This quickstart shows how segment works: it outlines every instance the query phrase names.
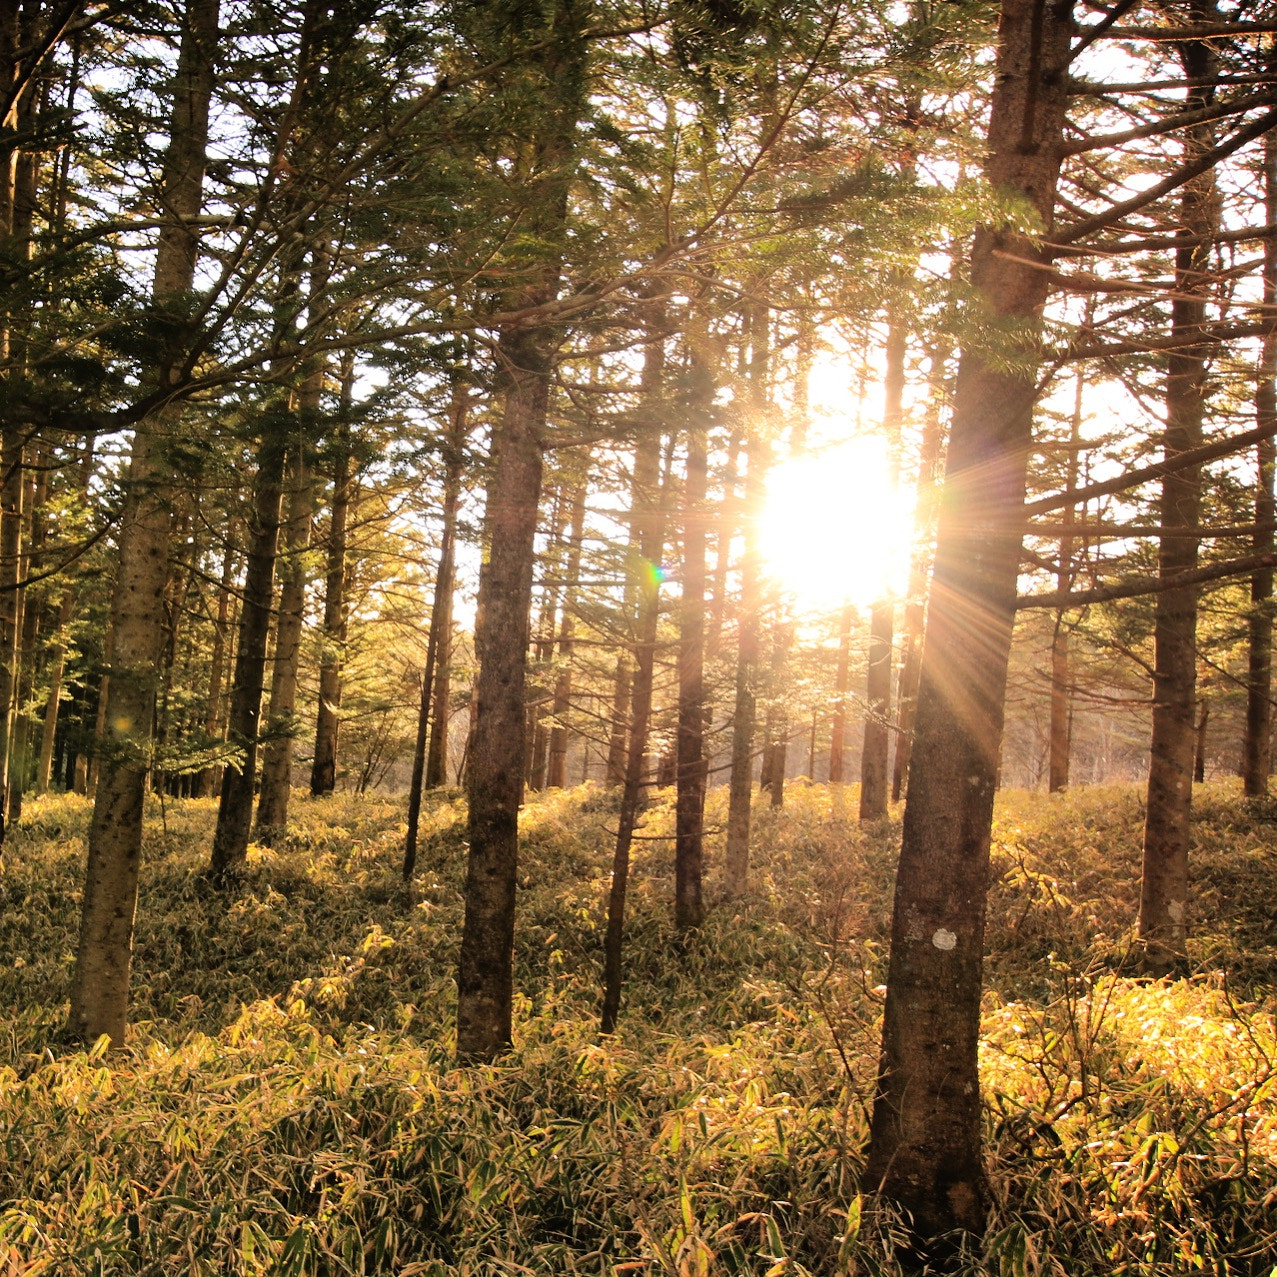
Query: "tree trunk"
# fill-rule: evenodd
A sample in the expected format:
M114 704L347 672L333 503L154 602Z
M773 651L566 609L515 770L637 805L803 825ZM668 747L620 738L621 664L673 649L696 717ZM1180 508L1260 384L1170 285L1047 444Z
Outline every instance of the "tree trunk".
M170 515L164 492L171 475L163 440L176 425L180 407L171 403L136 423L118 539L118 560L111 619L113 647L104 736L99 737L100 772L90 829L87 873L67 1032L78 1039L91 1041L106 1033L116 1046L124 1043L141 843L145 776L150 763L155 670L162 636L160 610L168 569ZM153 289L156 307L177 305L179 315L194 282L199 236L185 222L200 212L214 66L218 41L218 0L189 0L174 87L171 130L159 206L174 217L159 233ZM185 327L179 320L179 335L150 372L155 388L167 387L180 375Z
M970 273L971 294L993 331L1020 330L1021 358L1008 360L1006 346L986 353L973 342L964 350L960 368L922 667L913 759L894 903L882 1047L865 1181L910 1212L915 1232L923 1239L984 1228L989 1192L981 1151L981 1102L977 1063L990 835L1020 555L1022 516L1039 358L1039 324L1048 289L1047 253L1026 236L1006 225L977 232ZM1072 17L1070 4L1003 0L985 172L990 185L1031 203L1049 236L1062 149Z
M1271 771L1273 611L1274 569L1266 567L1251 574L1251 607L1247 618L1248 638L1247 702L1243 754L1243 788L1248 797L1266 796ZM1256 554L1271 553L1274 547L1274 522L1277 518L1277 503L1274 496L1274 478L1277 473L1277 442L1271 436L1257 444L1256 459L1258 472L1254 506L1256 529L1251 547ZM1263 337L1255 396L1256 426L1270 430L1277 429L1277 318ZM1277 136L1270 132L1264 137L1264 205L1268 224L1277 221ZM1270 236L1263 241L1263 302L1267 315L1277 315L1277 240Z
M267 844L286 829L291 791L295 713L307 580L307 555L312 531L314 492L312 475L306 452L307 440L300 431L290 458L288 483L289 499L271 685L267 718L267 739L263 745L261 783L256 819L259 840ZM298 406L304 420L313 419L320 406L323 369L311 373L301 391Z
M1160 590L1156 597L1153 718L1138 930L1143 970L1159 976L1186 969L1188 877L1192 784L1196 739L1195 717L1197 585ZM1171 306L1171 334L1177 340L1167 356L1165 454L1168 458L1200 446L1204 411L1204 385L1208 349L1202 338L1211 269L1210 236L1219 229L1213 174L1210 169L1184 186L1179 204L1183 230L1198 242L1176 251L1176 281ZM1192 533L1200 525L1201 465L1167 475L1163 478L1160 510L1159 577L1164 581L1197 566L1198 540ZM1186 109L1205 106L1213 97L1209 84L1216 69L1216 58L1206 41L1188 41L1179 46L1185 72L1198 87L1188 89ZM1187 158L1212 145L1209 124L1192 126L1182 133ZM1213 4L1193 3L1193 15L1202 21L1215 12Z
M895 605L889 590L875 602L871 610L866 693L866 707L861 764L859 819L863 822L882 820L888 815L890 764L890 714ZM898 303L887 308L887 333L885 346L883 431L890 454L890 482L894 490L899 480L899 456L903 418L908 344L905 325Z
M1069 647L1070 630L1065 623L1065 608L1056 610L1052 638L1051 659L1050 714L1048 733L1048 790L1053 793L1065 791L1069 783L1072 717L1071 702ZM1071 589L1074 578L1074 538L1072 530L1076 519L1076 507L1071 501L1062 509L1062 521L1066 531L1060 536L1056 578L1058 590L1064 595ZM1070 493L1077 487L1084 384L1083 372L1077 374L1067 453L1065 492ZM1094 309L1088 305L1086 324L1089 328Z
M215 741L223 739L221 710L222 688L227 660L230 629L230 610L236 560L238 556L235 527L231 524L227 528L212 645L209 664L208 688L205 703L204 727L207 747L212 748ZM211 797L215 787L220 788L220 764L211 764L201 769L197 779L195 792L197 797Z
M574 649L576 597L579 585L588 483L588 456L587 471L580 482L573 500L565 580L558 641L558 667L551 710L553 721L549 734L545 785L549 788L565 788L568 739L566 719L571 707L572 681L571 663Z
M274 577L280 528L286 449L283 438L268 436L259 446L253 510L246 559L245 578L228 726L228 746L234 753L225 768L209 870L221 887L230 884L245 862L251 826L267 643L274 598Z
M453 383L451 423L443 493L441 542L430 621L407 810L403 881L410 882L414 872L423 789L443 783L449 703L447 664L449 659L452 597L454 584L456 518L459 501L462 465L461 448L467 432L469 390L459 378ZM431 716L434 720L433 736L429 733Z
M852 628L855 612L854 605L845 604L840 612L839 645L835 677L835 695L832 719L829 770L829 783L841 784L844 780L847 727L847 700L850 689L850 659Z
M682 595L679 605L677 776L675 831L675 926L680 932L699 927L703 919L703 813L707 776L707 761L704 750L705 705L704 654L706 559L705 504L708 462L704 414L712 396L713 372L703 361L703 352L693 355L693 375L702 383L691 407L683 517L683 566Z
M747 463L744 504L744 551L740 567L741 585L731 739L731 759L724 875L724 888L730 897L744 892L748 879L752 814L752 793L760 659L761 551L758 525L765 499L766 479L771 460L771 446L763 431L762 413L768 401L767 386L770 370L770 333L766 312L757 307L751 317L750 402L754 426L746 441Z
M457 1053L462 1060L491 1060L509 1047L512 1033L512 961L519 811L527 760L525 692L535 540L543 464L541 437L547 413L551 359L545 333L509 331L503 333L497 350L508 385L493 440L494 462L488 489L484 531L486 559L480 576L480 610L475 639L478 664L475 723L467 766L470 847L465 888L465 918L458 972Z
M930 363L930 391L921 442L914 514L914 549L911 559L908 595L904 612L902 642L903 656L898 686L896 748L893 767L892 800L898 802L904 794L911 754L914 721L921 664L922 640L929 582L932 534L938 509L938 479L945 434L943 410L948 400L945 370L952 351L947 342L932 348Z
M441 554L431 615L432 633L438 621L436 658L433 667L433 712L424 781L427 788L439 788L447 783L447 764L451 699L451 682L453 595L455 590L455 546L462 477L465 462L462 450L469 431L469 390L462 386L454 392L452 427L453 434L446 466L442 512L444 541L448 549L447 555Z
M348 426L355 374L353 358L347 357L342 368L341 413L334 440L333 482L326 556L325 597L319 663L319 694L310 788L314 798L332 793L335 788L338 760L342 678L347 625L347 528L355 479Z

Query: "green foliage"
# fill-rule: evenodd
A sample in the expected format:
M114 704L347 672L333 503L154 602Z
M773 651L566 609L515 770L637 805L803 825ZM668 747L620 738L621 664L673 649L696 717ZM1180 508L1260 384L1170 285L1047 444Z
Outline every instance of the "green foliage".
M684 943L670 926L672 805L658 794L637 842L622 1032L601 1043L595 1031L602 911L616 795L594 786L536 796L523 811L516 1049L498 1066L457 1070L448 1055L466 826L457 795L432 795L423 815L418 879L409 893L397 882L403 815L392 801L295 798L288 836L276 849L252 848L242 894L227 901L200 878L214 807L203 800L151 806L137 944L134 1042L118 1054L53 1050L71 963L88 805L72 797L34 801L6 844L0 880L0 939L12 960L0 974L8 1031L0 1049L0 1265L31 1277L88 1274L771 1274L893 1274L896 1222L860 1184L875 1058L896 828L859 829L854 788L793 785L784 812L759 809L752 891L730 902L711 871L712 910L703 932ZM1277 1041L1272 1018L1273 812L1212 786L1199 802L1195 855L1200 877L1195 979L1153 984L1124 974L1142 810L1132 790L1004 796L995 822L984 1062L996 1219L971 1273L1269 1273L1277 1182ZM709 800L710 865L719 864L726 798L716 790Z

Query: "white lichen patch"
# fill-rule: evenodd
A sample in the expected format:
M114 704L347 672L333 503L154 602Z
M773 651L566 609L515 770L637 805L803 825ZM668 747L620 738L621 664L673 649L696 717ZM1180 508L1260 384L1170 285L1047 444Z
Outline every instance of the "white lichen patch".
M945 951L951 951L957 946L957 938L956 934L944 928L940 928L933 933L932 940L933 947Z

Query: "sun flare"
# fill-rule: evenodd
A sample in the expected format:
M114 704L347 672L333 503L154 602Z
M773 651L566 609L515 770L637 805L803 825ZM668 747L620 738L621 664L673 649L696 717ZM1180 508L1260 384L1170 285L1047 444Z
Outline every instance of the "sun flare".
M882 596L901 593L906 586L912 534L911 505L893 479L887 449L880 439L865 437L830 446L779 464L769 475L759 536L767 574L792 596L800 610L832 609L846 603L864 607Z

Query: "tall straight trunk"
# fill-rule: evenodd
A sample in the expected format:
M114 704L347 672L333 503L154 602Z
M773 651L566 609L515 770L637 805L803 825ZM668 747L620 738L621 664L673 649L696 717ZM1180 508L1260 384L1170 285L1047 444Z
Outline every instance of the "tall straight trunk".
M1048 788L1051 793L1061 792L1068 787L1070 770L1071 710L1069 644L1070 632L1065 623L1066 609L1060 608L1055 613L1051 651L1050 712L1048 731ZM1074 564L1076 508L1070 501L1062 510L1063 531L1058 544L1057 589L1064 595L1071 589L1074 577ZM1080 369L1076 379L1066 462L1065 492L1070 493L1077 488L1084 385L1084 375ZM1086 325L1089 329L1092 308L1088 306Z
M890 713L895 611L895 603L888 590L871 608L866 691L866 707L861 762L860 821L876 821L887 817L890 780ZM905 323L899 304L893 303L887 309L887 332L884 353L884 402L883 431L890 454L891 484L898 483L908 342Z
M1273 622L1272 613L1274 574L1272 567L1255 570L1250 582L1251 607L1247 618L1248 652L1246 719L1243 746L1243 789L1249 798L1267 795L1271 770ZM1277 470L1277 442L1271 437L1262 440L1256 447L1257 481L1254 506L1256 527L1252 547L1256 554L1270 554L1274 548L1274 522L1277 518L1277 501L1273 495ZM1255 396L1256 426L1277 431L1277 319L1272 319L1262 342ZM1277 222L1277 135L1270 132L1264 137L1264 202L1267 223ZM1262 276L1265 313L1277 316L1277 241L1271 237L1265 238Z
M892 785L892 800L898 802L904 794L910 761L921 663L922 643L931 558L930 546L938 509L938 479L945 434L943 411L948 398L946 368L951 352L949 343L938 343L931 351L929 375L930 389L921 442L914 511L914 549L911 559L908 591L903 620L901 645L903 652L897 698L897 726Z
M509 1047L512 1033L512 962L519 812L527 761L525 691L537 512L543 473L542 437L548 405L551 359L544 333L508 331L502 335L497 352L508 383L493 440L494 462L488 487L484 534L487 557L480 576L480 611L474 638L478 663L475 721L467 767L470 842L465 889L465 918L458 972L457 1051L462 1060L490 1060Z
M564 588L564 598L558 636L558 667L551 710L553 721L549 734L545 785L549 788L565 788L568 741L567 717L571 707L572 685L572 660L575 643L575 611L581 566L588 481L588 469L578 486L572 505L568 552Z
M165 488L171 477L164 439L176 426L181 406L170 402L136 423L118 535L118 560L111 616L112 650L108 701L103 703L105 732L96 749L101 765L89 835L88 865L67 1032L89 1042L106 1033L117 1046L124 1043L141 843L145 776L150 764L156 666L162 640L160 608L168 572L170 517ZM174 86L170 141L165 161L159 205L173 219L159 233L152 293L158 308L175 307L179 317L194 283L199 242L188 221L200 212L218 32L218 0L188 0ZM181 335L148 372L147 380L158 390L180 379L184 353Z
M627 702L630 716L621 799L608 900L600 1026L603 1035L615 1032L622 995L624 924L633 834L643 807L659 619L660 565L664 549L666 484L661 484L661 435L653 422L644 427L635 445L632 481L626 599L633 608L633 674ZM645 405L654 405L661 393L666 363L665 343L655 337L665 329L665 301L661 298L648 324L650 340L646 348L640 386Z
M1155 975L1186 968L1188 887L1192 784L1196 742L1195 703L1198 586L1188 585L1159 590L1156 597L1153 712L1138 929L1142 968ZM1213 174L1209 170L1184 186L1179 207L1183 230L1197 242L1177 250L1175 290L1171 305L1172 350L1167 354L1165 452L1167 458L1200 446L1204 412L1204 386L1209 349L1204 337L1211 257L1210 238L1218 229ZM1197 566L1202 472L1198 464L1163 478L1160 508L1159 578L1164 581ZM1211 99L1210 78L1217 67L1214 53L1205 41L1187 41L1179 47L1185 72L1198 87L1188 89L1186 109L1205 106ZM1183 132L1186 155L1190 159L1212 144L1210 125L1196 125ZM1214 4L1198 1L1192 5L1193 17L1204 21L1214 14Z
M442 508L443 538L431 614L431 632L436 642L436 653L433 665L433 710L424 780L426 787L437 788L446 784L451 698L451 668L453 644L453 597L455 589L455 546L464 462L463 448L469 429L469 390L463 384L455 389L452 416L452 437L446 465Z
M970 293L993 331L1020 333L1021 357L1010 361L1005 345L988 353L972 340L961 359L922 665L913 757L894 901L882 1044L865 1182L910 1212L916 1234L930 1240L959 1229L978 1233L984 1226L990 1192L982 1156L978 1049L990 837L1021 546L1021 526L1040 358L1039 327L1048 289L1047 252L1021 232L1005 225L977 232L970 270ZM1062 153L1072 22L1071 4L1003 0L987 147L986 176L991 186L1030 203L1049 238Z
M548 548L542 570L544 577L532 660L536 675L535 685L528 706L529 768L527 778L528 787L537 791L545 788L548 758L549 732L544 720L543 709L550 699L543 682L552 659L564 584L565 535L568 527L570 503L567 498L566 481L561 480L557 488L547 531Z
M747 885L750 851L754 750L761 647L760 628L762 553L758 526L765 498L766 478L771 459L771 443L763 432L763 416L768 400L771 355L768 312L759 307L751 313L750 402L753 427L746 440L747 463L744 503L744 549L740 567L741 583L732 724L724 882L728 895L741 894Z
M269 436L260 444L247 552L245 576L228 724L228 744L233 753L225 766L210 865L214 880L223 885L230 882L245 862L252 820L254 788L257 774L257 754L268 637L271 620L287 447L281 437Z
M702 394L692 408L693 421L688 431L688 449L683 508L683 559L682 594L679 605L677 775L675 826L675 927L682 932L699 926L703 920L703 815L708 765L704 749L705 709L704 650L706 562L705 506L708 464L706 431L703 419L710 398L704 387L698 387ZM712 388L712 371L695 356L694 374Z
M47 674L49 689L43 719L41 744L36 781L36 792L43 794L49 789L52 779L52 766L56 742L67 648L67 629L72 619L77 595L75 581L70 581L63 588L56 618L56 629L54 639L49 648ZM86 493L92 477L94 461L94 436L90 434L85 441L76 484L81 494Z
M456 523L462 465L461 449L467 430L469 390L458 377L452 386L452 408L443 492L441 541L427 642L414 754L407 809L405 847L401 877L409 883L414 872L423 789L443 784L449 702L447 665L451 640L452 593L454 588Z
M221 738L222 728L221 704L230 632L230 610L236 562L238 555L235 529L232 525L227 528L222 567L218 588L204 717L204 733L210 748L214 742ZM216 763L201 768L196 781L195 797L210 797L214 791L214 780L220 785L220 772Z
M347 625L347 528L355 480L349 428L355 371L353 357L346 357L342 370L341 413L333 444L333 480L326 554L325 593L319 662L319 695L310 786L313 797L331 794L335 787L338 762L342 681Z
M543 474L542 450L556 351L563 335L557 330L532 324L502 330L495 349L502 385L500 418L493 426L494 464L488 484L484 531L486 562L481 569L475 647L479 666L475 694L475 719L467 766L469 849L464 894L464 920L458 965L457 1054L461 1061L488 1062L510 1047L513 1024L513 938L518 859L518 815L526 766L526 674L537 521ZM543 78L545 114L524 135L526 221L520 221L520 237L540 243L539 259L526 265L523 284L507 299L515 308L547 306L559 295L571 184L575 174L578 127L588 100L586 43L581 32L593 5L562 2L544 8L549 36L527 74Z
M4 839L8 821L20 815L20 786L15 800L13 778L19 702L20 648L24 588L22 567L24 468L24 450L29 428L10 403L0 420L0 844ZM0 2L0 43L6 91L13 96L11 107L0 126L0 237L7 260L18 263L31 255L36 201L36 157L23 143L23 137L33 126L38 103L33 74L21 79L21 57L35 38L40 6ZM0 360L7 389L25 376L26 355L23 331L27 317L5 307L0 313Z
M620 1008L622 991L624 922L633 835L643 806L647 753L650 730L659 611L660 562L664 543L664 498L657 493L660 439L654 430L636 448L634 489L636 504L633 509L631 527L637 542L637 562L632 574L637 600L634 636L634 673L632 686L630 730L608 901L608 914L604 945L604 971L600 1031L605 1035L615 1031ZM650 346L644 367L644 382L651 393L659 386L664 366L664 349Z
M839 626L839 643L835 677L835 696L831 727L829 778L830 784L840 784L844 781L847 726L847 700L850 689L850 660L852 627L856 612L853 604L846 604L841 608Z
M290 456L287 486L289 503L282 560L279 605L267 722L267 737L262 750L261 783L256 818L259 839L268 841L286 828L291 788L296 699L308 572L306 563L312 528L314 500L313 480L304 437L298 437ZM323 373L321 368L308 376L297 403L304 420L313 417L319 409Z

